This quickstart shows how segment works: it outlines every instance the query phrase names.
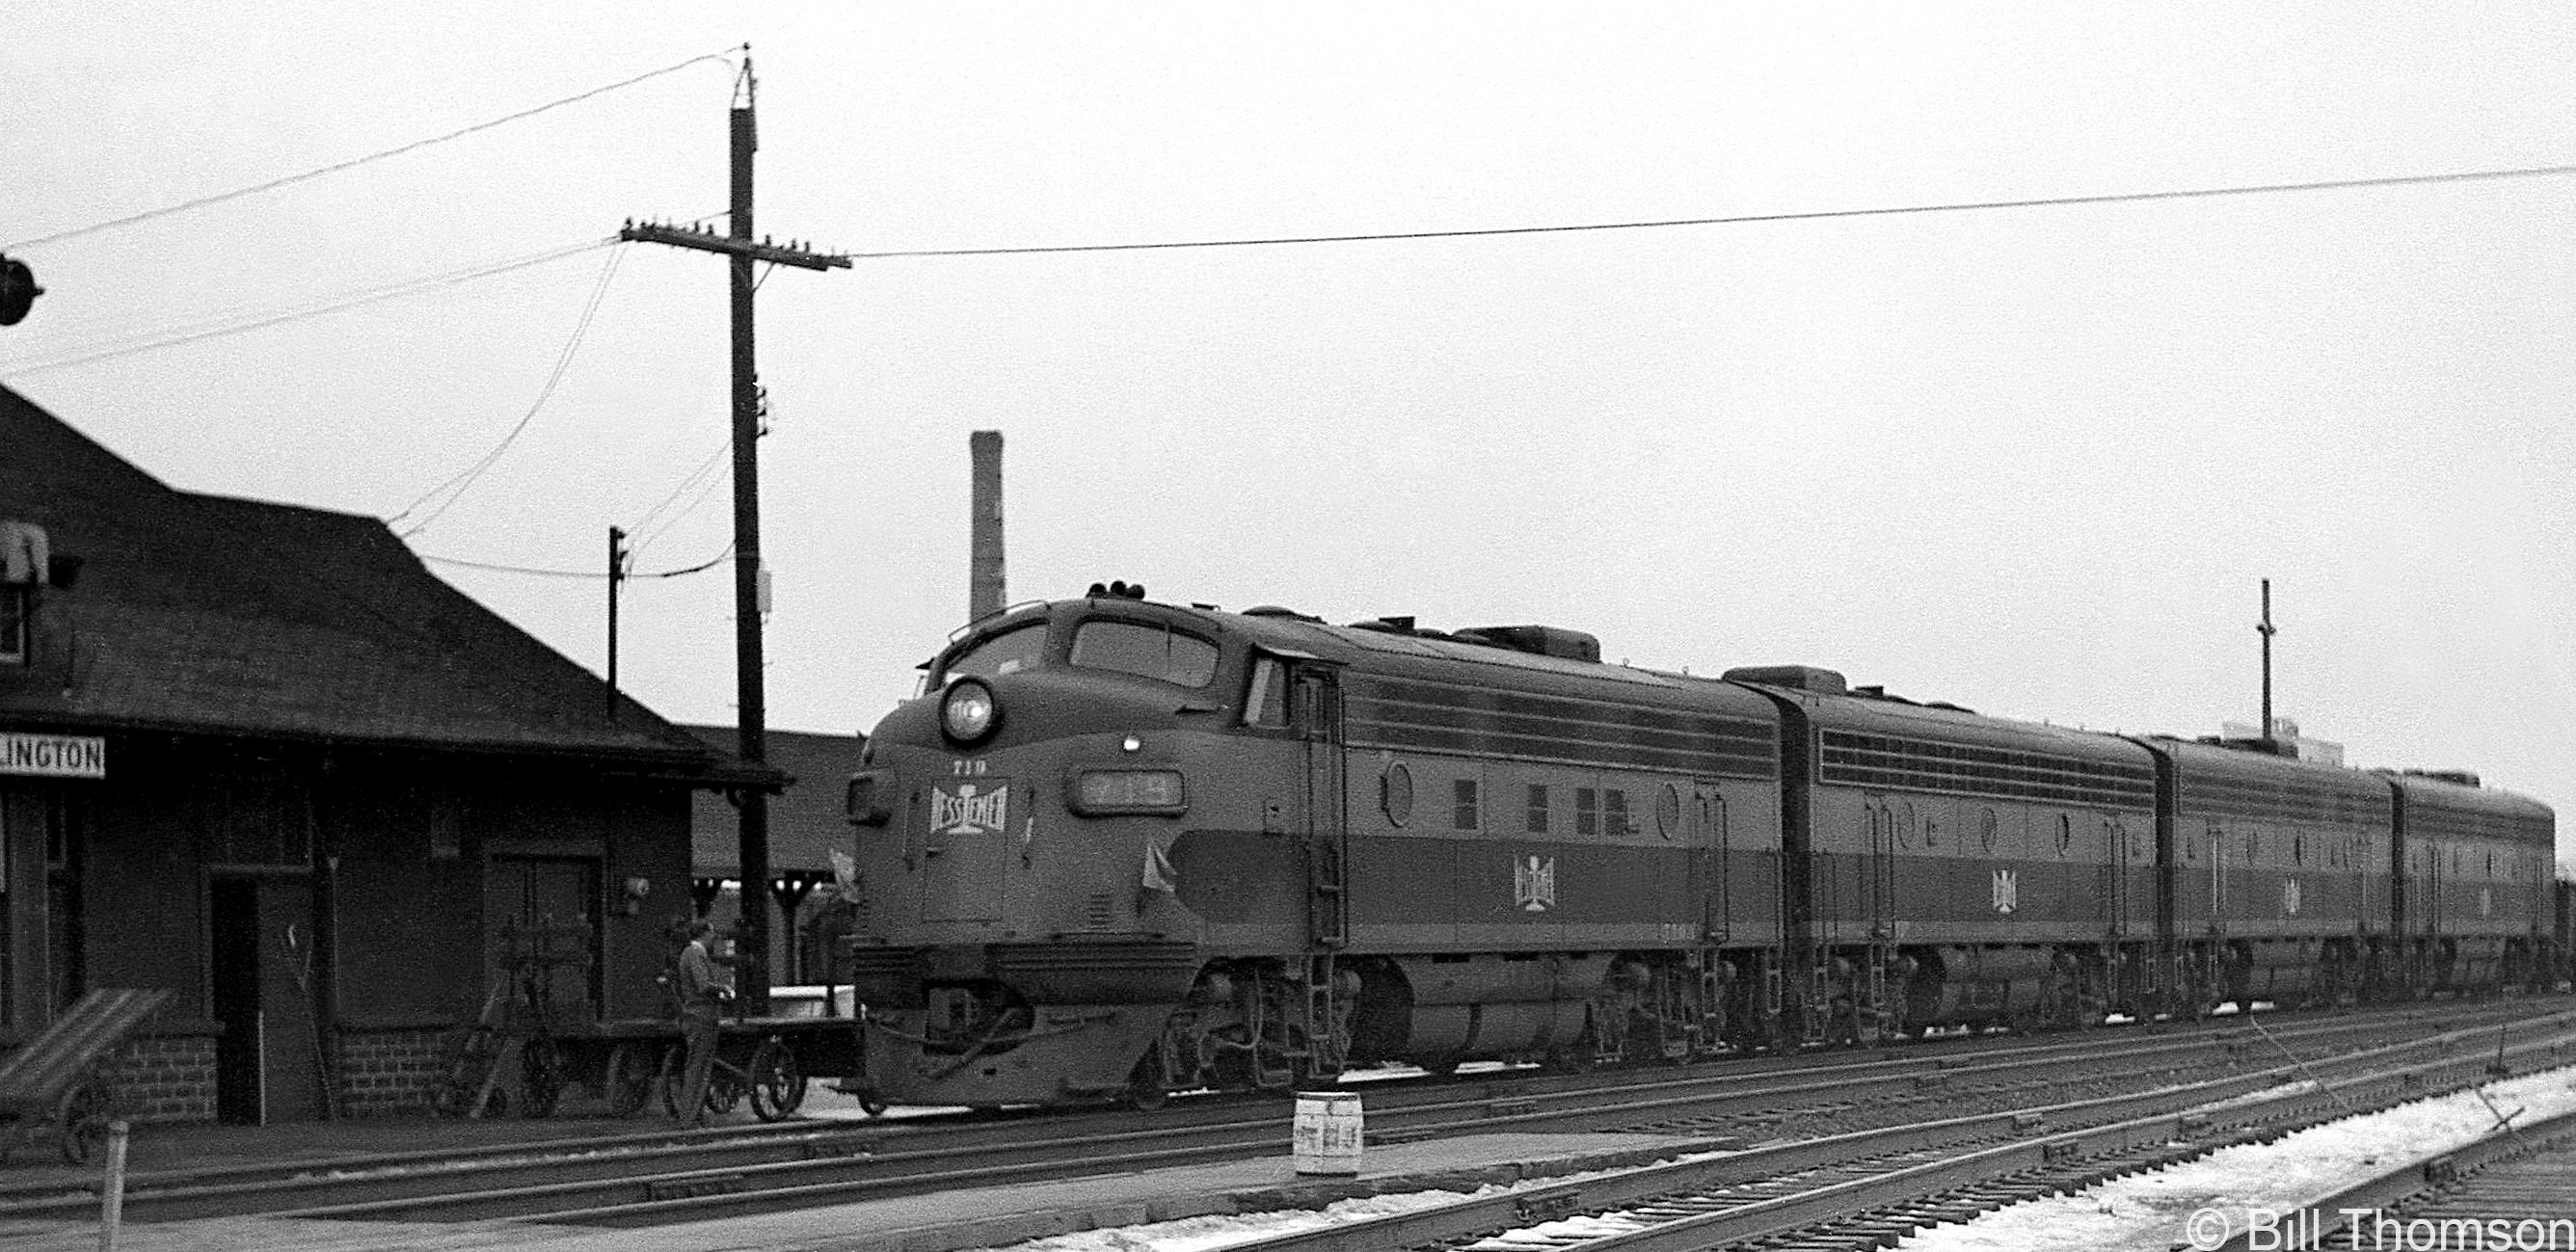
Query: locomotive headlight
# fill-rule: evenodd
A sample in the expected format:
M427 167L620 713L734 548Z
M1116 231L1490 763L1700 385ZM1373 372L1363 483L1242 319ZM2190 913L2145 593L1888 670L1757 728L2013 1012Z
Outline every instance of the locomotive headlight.
M1169 769L1091 769L1076 771L1067 790L1068 807L1078 815L1093 816L1128 814L1178 815L1187 809L1185 783L1181 771Z
M953 682L941 701L941 725L945 734L962 744L971 744L988 737L999 721L999 708L993 692L983 681L969 677Z

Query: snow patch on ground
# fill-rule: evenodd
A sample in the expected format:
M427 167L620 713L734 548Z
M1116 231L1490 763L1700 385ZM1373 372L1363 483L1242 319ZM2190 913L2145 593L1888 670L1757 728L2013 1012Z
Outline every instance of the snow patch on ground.
M1385 1194L1338 1201L1320 1210L1293 1210L1251 1214L1209 1215L1160 1223L1060 1235L1009 1245L1009 1252L1208 1252L1257 1239L1410 1212L1453 1202L1597 1178L1625 1171L1597 1170L1527 1180L1511 1185L1487 1185L1468 1192L1434 1190ZM1677 1154L1671 1161L1698 1161L1736 1154L1732 1150ZM1474 1246L1495 1250L1528 1245L1488 1241ZM1603 1230L1625 1230L1633 1227L1617 1226ZM1566 1224L1551 1223L1547 1229Z
M2476 1092L2462 1092L2299 1131L2269 1145L2239 1145L2156 1173L2109 1181L2076 1195L2045 1198L1984 1215L1972 1221L1923 1231L1896 1245L1905 1252L2011 1252L2079 1247L2107 1252L2164 1252L2188 1244L2183 1225L2198 1209L2213 1208L2227 1216L2231 1232L2244 1230L2248 1208L2286 1210L2370 1174L2463 1145L2493 1130L2496 1118ZM2516 1125L2576 1109L2576 1066L2491 1084L2482 1090L2505 1114L2523 1108Z

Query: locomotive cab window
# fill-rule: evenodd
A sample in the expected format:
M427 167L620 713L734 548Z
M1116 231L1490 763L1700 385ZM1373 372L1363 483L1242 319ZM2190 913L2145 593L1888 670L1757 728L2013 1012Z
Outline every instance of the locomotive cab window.
M988 678L1037 667L1042 660L1046 638L1045 622L1033 622L984 639L948 663L944 669L944 677L969 676Z
M1095 618L1075 627L1069 660L1072 666L1133 674L1189 688L1203 687L1214 678L1219 650L1210 642L1157 625Z
M1285 667L1278 659L1266 656L1256 656L1251 667L1243 708L1243 721L1245 725L1283 729L1288 726L1287 679Z

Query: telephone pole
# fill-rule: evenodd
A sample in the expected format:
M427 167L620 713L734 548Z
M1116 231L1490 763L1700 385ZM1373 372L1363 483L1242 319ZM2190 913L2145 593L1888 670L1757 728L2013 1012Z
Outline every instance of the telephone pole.
M850 267L849 257L811 252L793 242L783 246L753 238L753 154L756 149L755 84L747 46L730 113L730 208L727 232L721 236L697 229L628 221L618 238L725 254L730 260L733 490L739 757L754 766L766 764L762 621L764 575L759 537L757 447L763 413L754 353L754 262L816 270ZM737 995L743 1012L766 1015L769 990L767 792L748 787L739 794L740 919L737 936Z

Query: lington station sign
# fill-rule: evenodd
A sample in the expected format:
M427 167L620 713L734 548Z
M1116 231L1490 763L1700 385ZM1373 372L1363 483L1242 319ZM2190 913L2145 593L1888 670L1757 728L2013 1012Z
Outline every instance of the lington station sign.
M94 737L0 732L0 775L84 778L105 778L105 739Z

